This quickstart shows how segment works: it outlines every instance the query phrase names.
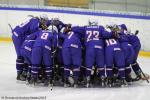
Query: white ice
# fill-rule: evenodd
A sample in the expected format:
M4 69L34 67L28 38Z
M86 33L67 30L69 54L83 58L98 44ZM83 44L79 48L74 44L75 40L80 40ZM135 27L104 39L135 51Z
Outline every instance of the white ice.
M0 100L3 100L2 97L3 96L43 96L47 98L43 100L150 100L150 84L149 84L145 81L141 83L135 84L131 86L123 88L68 88L58 87L54 87L52 91L51 92L50 88L42 87L37 87L37 88L26 86L28 85L16 83L16 79L15 61L16 57L14 48L12 43L8 42L0 42L0 94L1 98ZM142 68L145 73L150 73L150 58L139 57L139 62Z

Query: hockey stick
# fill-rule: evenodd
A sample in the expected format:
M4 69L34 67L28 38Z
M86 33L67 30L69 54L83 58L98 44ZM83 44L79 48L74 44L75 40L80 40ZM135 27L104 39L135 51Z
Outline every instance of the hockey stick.
M55 68L54 62L55 64L54 59L55 52L54 47L54 37L52 39L52 51L53 49L52 55L53 59L52 57L53 70L54 72L54 66ZM54 77L54 73L53 71L52 81L51 92L53 89ZM52 32L53 36L54 36L53 29L53 24L52 26Z
M28 15L28 17L40 19L38 16Z
M142 70L141 67L139 67L141 71L141 72L145 78L148 83L149 83L149 81L146 77L146 76ZM135 33L135 35L138 35L139 31L140 30L136 30Z
M11 24L8 24L9 28L10 26L11 32L13 29L12 27Z
M28 15L28 17L34 18L34 16L32 15Z
M52 83L51 91L52 91L55 78L55 56L57 49L57 47L55 50L54 43L54 25L52 24L51 23L52 27L52 32L53 36L52 41L52 51L53 49L52 54L52 58L53 56L52 60L53 66L53 70ZM52 20L53 22L53 19Z
M145 73L142 71L141 67L139 67L141 71L141 72L145 78L147 82L148 84L149 82L149 81L146 77Z
M140 68L142 67L139 67L141 71L141 72L145 78L147 82L148 84L149 82L149 81L146 76L142 69ZM138 35L139 31L140 30L136 30L135 33L135 35Z
M135 33L135 35L138 35L139 31L140 30L136 30Z

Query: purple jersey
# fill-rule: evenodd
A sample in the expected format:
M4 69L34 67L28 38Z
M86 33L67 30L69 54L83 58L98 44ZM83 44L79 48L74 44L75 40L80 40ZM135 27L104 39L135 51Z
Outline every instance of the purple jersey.
M29 64L31 64L31 60L32 48L34 44L35 40L25 40L22 45L21 50L20 49L21 54L27 62Z
M42 31L41 29L40 31L38 31L30 35L25 39L28 40L35 40L34 47L39 47L37 46L41 47L45 45L52 46L54 45L55 48L57 45L57 33L55 32L52 33L51 31L45 30Z
M121 49L120 46L120 44L118 40L117 39L113 39L114 38L110 39L105 39L106 46L105 49L105 57L106 71L108 77L112 77L113 75L113 73L112 69L114 64L118 69L119 71L119 76L120 78L124 78L125 76L124 70L125 64L124 54Z
M18 36L22 37L26 37L27 35L31 35L30 34L35 32L38 31L39 27L39 19L35 18L33 18L25 22L20 25L16 26L13 30L13 34L18 37Z
M81 43L82 34L80 33L79 28L81 27L75 26L77 27L72 27L72 30L71 31L66 33L62 33L62 35L61 35L64 39L63 47L73 47L73 46L77 47L77 48L82 46Z
M85 42L85 46L95 47L94 48L96 47L94 46L98 46L103 47L104 46L104 42L103 38L111 38L112 36L112 34L106 31L105 30L103 26L86 26L84 27L85 29L85 34L84 38Z
M121 44L125 46L126 44L126 46L129 45L129 38L126 34L122 32L121 34L120 32L120 36L119 39L118 39Z
M111 47L116 48L120 48L120 44L118 40L116 39L111 38L109 39L105 39L105 47Z
M45 30L41 31L35 33L36 37L37 37L35 42L34 47L38 47L39 46L40 47L45 46L49 46L50 47L54 45L55 48L57 45L57 33L55 32L53 33L49 31L43 31Z
M23 43L21 48L24 49L28 50L30 53L32 50L32 48L34 44L35 40L25 40Z
M120 33L120 38L118 38L119 41L122 49L124 53L126 62L128 65L132 63L133 63L133 59L134 59L135 52L132 46L129 41L129 37L125 34L124 33Z
M136 35L132 34L128 34L127 37L128 35L129 42L133 47L134 48L138 47L136 46L141 47L141 44L139 39Z

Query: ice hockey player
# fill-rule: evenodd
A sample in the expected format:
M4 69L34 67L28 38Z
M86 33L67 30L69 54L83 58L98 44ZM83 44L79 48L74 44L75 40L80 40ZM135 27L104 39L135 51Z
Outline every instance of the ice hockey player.
M47 26L51 25L55 25L57 27L58 31L58 46L56 47L58 47L56 52L55 61L56 66L54 67L55 77L54 79L56 82L57 80L59 81L62 83L64 78L63 76L65 75L63 75L64 71L64 66L62 54L62 46L64 39L60 36L59 32L60 34L60 31L62 28L67 26L67 24L65 24L58 18L51 18L49 21L48 19ZM57 79L56 81L55 79Z
M123 51L120 46L120 44L117 38L112 38L108 39L105 39L105 58L106 68L107 82L107 86L109 87L113 87L113 86L115 87L116 85L119 86L127 86L127 83L125 79L125 60ZM114 75L113 70L113 66L115 66L118 70L118 74L119 82L116 84L115 81L116 83L116 78L115 80L113 73ZM111 31L116 31L118 30L114 30L116 26L117 25L113 25L111 29Z
M27 64L27 68L26 72L27 70L26 74L27 72L26 80L28 83L31 77L31 69L32 63L31 62L32 48L34 44L35 40L35 39L30 40L26 39L23 43L20 51L22 56L23 56L24 59Z
M43 64L46 76L45 78L44 85L47 86L51 84L52 84L52 65L53 67L52 58L52 48L57 46L57 35L58 31L56 27L57 26L51 26L51 24L48 28L48 30L42 30L38 32L34 33L37 37L35 42L33 46L32 52L32 56L31 60L32 62L31 73L31 77L30 84L34 83L32 84L36 85L38 82L38 77L40 65Z
M82 35L78 29L80 28L78 26L72 27L66 26L68 27L66 27L62 29L62 33L61 35L64 39L62 50L63 59L64 63L64 87L68 87L69 86L69 82L68 80L70 75L71 69L73 73L74 83L74 87L78 87L78 81L80 70L82 59L81 41L80 41L82 37Z
M125 30L124 32L124 30L120 24L121 29L120 27L120 31L118 31L119 33L119 38L118 39L121 45L121 47L124 53L125 61L125 69L126 81L128 82L132 82L131 71L131 66L130 66L133 62L134 57L135 53L133 48L129 41L128 35L127 37Z
M133 48L135 53L134 57L133 62L131 65L133 70L137 76L134 80L133 78L133 81L137 81L141 79L145 80L149 78L148 77L144 77L142 74L141 68L140 67L137 61L138 55L141 48L141 44L140 40L137 35L138 34L138 30L136 30L135 34L131 33L130 31L125 24L121 24L120 27L121 25L122 31L123 29L126 33L129 39L129 43L131 44Z
M24 64L24 60L22 56L21 57L20 49L22 45L22 44L27 36L28 35L29 35L39 30L40 21L42 20L44 20L42 19L47 20L47 17L45 16L43 17L42 15L40 18L41 20L40 20L37 18L32 18L29 20L15 27L12 31L12 38L14 46L16 51L17 57L16 61L17 77L16 79L19 80L25 79L20 77L22 77L23 68Z
M101 81L100 84L103 88L105 85L105 70L104 63L105 65L104 61L105 57L104 59L104 40L102 39L107 38L111 38L113 37L113 33L111 32L106 31L103 26L99 26L98 23L98 21L94 19L93 19L89 21L89 25L84 27L85 31L85 35L84 39L86 52L85 59L86 72L87 82L86 87L90 87L92 86L91 81L91 75L92 67L96 64L99 80Z

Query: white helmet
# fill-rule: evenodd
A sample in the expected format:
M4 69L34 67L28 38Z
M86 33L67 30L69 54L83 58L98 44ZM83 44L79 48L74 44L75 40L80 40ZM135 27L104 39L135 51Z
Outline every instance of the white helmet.
M91 26L98 25L98 20L96 19L89 19L88 24L89 25Z
M52 32L55 31L57 34L58 32L58 30L56 26L52 25L51 24L48 28L48 30Z
M41 16L40 14L40 19L48 20L48 16L46 14L42 14Z

